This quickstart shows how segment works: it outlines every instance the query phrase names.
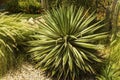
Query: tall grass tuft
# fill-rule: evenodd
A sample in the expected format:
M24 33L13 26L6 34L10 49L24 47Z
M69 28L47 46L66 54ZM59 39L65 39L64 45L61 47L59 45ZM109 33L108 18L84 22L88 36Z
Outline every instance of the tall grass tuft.
M22 47L18 47L24 44L23 43L27 38L28 40L28 36L26 39L26 36L30 34L31 28L29 27L30 25L26 23L26 24L20 21L21 19L20 15L8 16L4 14L6 13L0 13L0 74L1 76L6 73L9 69L13 68L17 65L18 61L18 59L20 63L20 59L19 56L24 52L20 50L23 50ZM22 58L21 59L22 61Z

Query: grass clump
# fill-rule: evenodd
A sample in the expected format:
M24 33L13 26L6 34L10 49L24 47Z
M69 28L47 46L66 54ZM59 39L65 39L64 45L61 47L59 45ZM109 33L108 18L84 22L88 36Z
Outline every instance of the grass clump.
M30 25L26 23L26 24L22 22L20 22L21 18L20 15L8 16L4 14L6 13L0 13L0 74L1 76L5 73L10 69L16 67L17 63L18 64L18 60L21 62L19 57L20 57L21 53L22 53L24 52L20 50L23 50L23 47L18 47L24 44L22 43L26 40L26 36L28 36L31 32L31 28L27 27L29 26L30 26ZM22 57L21 59L22 60Z

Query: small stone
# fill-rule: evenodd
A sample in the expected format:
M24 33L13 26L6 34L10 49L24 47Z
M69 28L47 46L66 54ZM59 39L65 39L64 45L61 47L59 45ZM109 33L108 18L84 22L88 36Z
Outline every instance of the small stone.
M35 23L33 18L31 17L28 21L28 23L33 24Z

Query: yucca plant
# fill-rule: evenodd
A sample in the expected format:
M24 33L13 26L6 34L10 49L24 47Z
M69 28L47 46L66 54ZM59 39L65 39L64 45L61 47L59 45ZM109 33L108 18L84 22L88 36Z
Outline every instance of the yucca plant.
M43 16L43 18L45 22L40 22L39 29L37 30L35 35L31 35L35 40L30 41L28 42L31 48L29 51L31 54L32 59L35 61L36 65L36 67L39 67L44 71L49 73L46 75L54 77L58 80L60 79L69 80L81 80L86 78L85 75L92 75L96 73L97 64L98 66L102 61L97 50L97 49L101 49L101 45L99 45L95 42L107 37L107 32L99 32L98 34L98 30L104 26L106 25L104 24L99 24L103 21L94 22L96 17L94 14L94 11L92 14L88 15L89 10L85 12L83 7L81 7L77 10L74 6L69 6L71 7L62 7L58 9L52 9L52 10L47 12L45 16Z
M18 3L19 5L18 6L20 7L20 11L26 13L41 13L39 12L43 9L41 9L41 5L39 1L37 0L19 0Z
M11 68L17 65L16 62L17 64L17 60L15 60L19 57L17 56L21 54L18 54L23 52L21 51L20 51L18 46L21 45L22 45L22 41L26 40L25 39L25 36L29 34L30 27L28 30L28 24L26 23L27 24L20 22L21 17L20 19L20 14L18 17L17 15L13 16L8 16L4 14L6 13L0 13L0 76L1 76L5 73Z

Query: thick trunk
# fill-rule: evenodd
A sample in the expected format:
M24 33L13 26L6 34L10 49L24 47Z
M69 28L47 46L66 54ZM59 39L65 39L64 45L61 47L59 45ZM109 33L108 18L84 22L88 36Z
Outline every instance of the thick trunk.
M118 4L118 0L114 0L112 6L111 14L111 18L112 32L112 39L113 41L116 37L118 29L117 24L118 20L119 8Z
M41 4L42 8L47 9L48 9L48 0L41 0Z

